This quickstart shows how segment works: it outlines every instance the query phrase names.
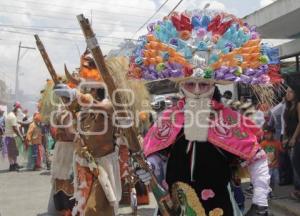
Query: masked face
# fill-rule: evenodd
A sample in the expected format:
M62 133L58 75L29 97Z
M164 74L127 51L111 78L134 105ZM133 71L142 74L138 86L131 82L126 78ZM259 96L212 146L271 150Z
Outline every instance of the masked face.
M209 124L209 117L211 108L210 103L211 105L211 99L214 92L214 85L206 81L200 80L195 79L190 81L182 82L180 85L182 93L185 95L184 118L185 122L184 123L184 133L187 140L192 141L207 141L208 132Z
M185 95L186 96L188 97L189 95L193 97L194 98L200 98L202 94L203 95L211 91L214 86L213 84L202 80L200 80L194 79L196 80L191 80L183 82L180 85L181 89Z

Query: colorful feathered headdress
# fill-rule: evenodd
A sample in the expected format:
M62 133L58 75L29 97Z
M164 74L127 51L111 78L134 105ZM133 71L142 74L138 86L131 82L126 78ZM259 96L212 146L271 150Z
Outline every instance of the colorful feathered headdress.
M227 13L205 10L196 10L180 13L174 13L160 21L152 23L148 26L148 33L140 37L138 44L130 60L130 66L128 74L129 78L150 81L165 79L181 80L184 78L195 77L213 81L217 83L238 82L249 84L270 84L281 82L281 78L279 75L279 54L278 49L271 47L267 44L262 43L260 36L255 27L251 27L235 16Z

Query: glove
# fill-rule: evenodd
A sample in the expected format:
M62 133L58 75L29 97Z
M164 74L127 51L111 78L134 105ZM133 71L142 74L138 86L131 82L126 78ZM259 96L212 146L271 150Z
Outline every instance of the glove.
M252 204L251 208L248 211L245 216L270 216L273 215L268 212L268 206L259 206L255 204Z
M134 170L134 172L137 176L145 185L149 185L152 177L150 172L149 172L142 167L141 166L135 159L132 158L138 157L142 157L143 159L143 155L140 155L140 153L135 153L131 155L133 156L132 157L131 164ZM152 169L151 163L144 159L144 163L145 161L150 170Z
M150 173L143 169L137 169L135 172L135 173L138 177L145 185L149 185L151 180L151 178L152 178Z
M76 89L73 89L68 86L69 85L63 84L58 84L54 86L53 90L56 95L60 97L64 97L70 99L68 100L73 101L76 97L77 92Z

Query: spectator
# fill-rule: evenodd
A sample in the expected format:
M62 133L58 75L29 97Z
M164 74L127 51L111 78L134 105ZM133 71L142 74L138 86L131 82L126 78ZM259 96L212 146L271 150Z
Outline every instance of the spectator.
M235 174L234 172L231 182L231 188L234 195L235 200L241 212L243 213L245 209L245 196L243 192L242 186L241 179L236 172Z
M268 126L274 128L275 130L274 137L277 141L278 140L282 141L284 132L284 121L283 117L285 108L285 103L284 96L286 95L282 95L278 100L281 101L281 102L270 110L270 118L268 124ZM279 153L279 185L287 185L292 184L293 180L293 172L291 162L288 153L287 149L283 149L283 151ZM283 145L282 148L284 148Z
M225 106L229 106L233 101L232 99L232 95L233 95L231 91L227 90L228 91L225 91L222 97L222 102Z
M270 184L270 186L274 192L274 190L277 183L278 185L279 179L279 174L278 169L279 165L278 160L279 162L279 153L283 151L282 147L280 142L274 138L275 129L270 127L269 127L264 130L264 139L261 143L261 146L265 151L267 155L268 159L269 172L271 177ZM270 197L272 197L274 193L270 192Z
M21 112L21 104L18 102L16 102L13 107L13 111L8 114L5 120L5 137L4 141L7 151L9 163L10 164L9 171L18 171L21 167L18 165L17 160L18 155L19 157L19 152L17 146L16 140L17 136L21 138L22 142L24 140L23 136L19 130L19 127L16 115Z
M25 135L27 133L29 126L32 120L30 120L29 115L29 113L27 109L24 109L23 112L24 118L23 116L22 121L18 122L21 124L22 131Z
M291 193L291 197L295 199L300 200L300 183L299 172L296 172L297 170L299 171L299 165L300 157L299 152L300 144L299 140L300 130L300 90L298 85L290 85L287 90L286 97L286 107L284 115L285 124L284 139L284 143L289 147L290 151L290 155L292 163L294 170L294 184L295 190Z
M247 98L244 96L240 96L239 100L242 104L247 102Z

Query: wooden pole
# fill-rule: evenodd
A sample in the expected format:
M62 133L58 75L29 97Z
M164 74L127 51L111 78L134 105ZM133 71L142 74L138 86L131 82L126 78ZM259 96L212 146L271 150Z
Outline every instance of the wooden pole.
M46 51L44 46L39 37L36 33L34 36L35 37L37 46L40 52L45 63L54 83L57 84L59 83L59 80L55 70L52 64Z

